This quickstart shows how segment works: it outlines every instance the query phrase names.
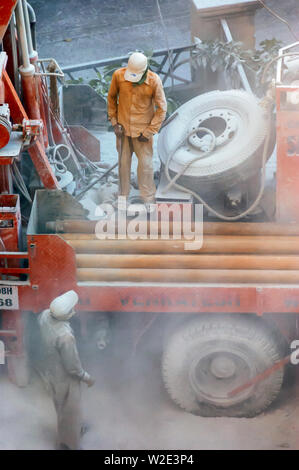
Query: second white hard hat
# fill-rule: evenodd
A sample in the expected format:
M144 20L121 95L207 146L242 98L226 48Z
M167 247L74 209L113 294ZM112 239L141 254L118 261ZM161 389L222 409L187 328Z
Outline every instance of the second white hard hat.
M147 57L143 54L139 52L134 52L130 57L128 61L128 64L125 72L124 79L135 83L137 82L141 79L143 74L147 68L148 64L148 62Z
M66 321L72 317L74 313L73 310L74 306L78 303L79 298L76 292L71 290L56 298L51 302L50 307L51 315L58 320Z

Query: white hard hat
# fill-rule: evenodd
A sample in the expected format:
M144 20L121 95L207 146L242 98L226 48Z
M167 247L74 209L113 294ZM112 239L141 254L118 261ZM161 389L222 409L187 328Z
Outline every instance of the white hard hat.
M78 303L79 298L76 292L71 290L56 298L51 302L50 307L51 315L58 320L65 321L69 319L74 315L73 308Z
M148 64L147 57L143 54L139 52L134 52L130 57L128 61L128 64L124 76L125 80L133 82L138 82L147 68Z

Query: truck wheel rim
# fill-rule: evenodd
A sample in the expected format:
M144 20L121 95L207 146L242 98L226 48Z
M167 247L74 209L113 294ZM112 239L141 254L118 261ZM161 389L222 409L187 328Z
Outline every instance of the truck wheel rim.
M191 121L189 131L190 132L198 127L204 127L209 129L215 134L216 140L216 146L223 145L231 140L234 136L238 128L242 123L240 116L235 111L226 109L218 108L201 114ZM207 140L210 136L202 131L201 132L192 134L189 139L189 144L194 147L202 151L206 151L209 147L207 145Z
M223 407L228 407L243 401L250 397L253 391L254 385L233 397L228 397L228 393L237 387L245 383L257 374L256 368L253 364L253 361L236 346L230 346L229 348L214 350L207 350L194 356L190 364L189 371L189 378L191 386L197 397L198 401L205 402Z

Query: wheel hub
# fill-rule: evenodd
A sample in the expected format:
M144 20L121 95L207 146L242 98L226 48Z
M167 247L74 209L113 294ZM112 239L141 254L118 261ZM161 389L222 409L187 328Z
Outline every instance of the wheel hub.
M217 406L228 407L245 400L252 394L253 386L233 397L229 397L228 393L237 387L245 383L252 377L256 375L256 369L253 365L254 361L237 345L228 344L226 348L219 348L208 345L195 355L190 364L189 373L189 378L191 386L199 401L210 403Z
M209 129L215 134L216 140L216 146L223 145L232 139L238 127L238 118L237 114L227 110L228 109L216 109L211 111L200 114L201 115L192 120L189 130L190 132L198 127L201 127ZM208 151L211 143L212 137L203 131L192 134L189 138L189 144L194 147L202 151Z
M216 357L216 358L212 360L210 367L211 372L215 377L220 379L223 378L223 379L233 377L236 371L236 366L234 362L230 358L222 357Z

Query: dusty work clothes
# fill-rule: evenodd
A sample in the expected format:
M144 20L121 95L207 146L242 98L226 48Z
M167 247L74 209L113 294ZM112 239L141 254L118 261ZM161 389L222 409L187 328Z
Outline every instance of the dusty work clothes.
M141 142L136 138L132 138L127 136L117 137L117 148L119 155L119 174L120 184L119 193L123 196L128 196L130 191L131 159L134 151L138 159L137 175L140 194L144 202L153 202L155 195L156 189L153 178L153 166L152 162L153 150L153 137L149 138L148 142Z
M119 169L120 195L128 196L130 191L130 183L131 161L133 151L138 159L138 164L137 175L140 194L144 202L153 202L156 190L153 179L153 167L152 163L153 149L153 135L158 132L166 114L167 106L162 83L158 75L148 69L145 81L141 84L136 84L125 80L124 76L126 69L125 67L114 72L111 83L108 95L108 116L112 125L121 124L124 130L124 134L121 146L121 138L117 137L117 147L119 155ZM148 142L141 142L137 139L140 134L149 139Z
M166 114L167 109L167 105L161 80L157 74L148 70L145 81L141 85L137 85L125 80L124 76L126 68L124 67L115 71L113 75L108 95L108 117L112 125L121 124L124 128L126 136L137 137L142 133L147 138L158 132Z
M39 321L44 360L44 374L48 387L53 399L57 415L58 433L58 445L62 444L73 450L79 449L81 428L82 424L80 382L86 381L91 377L83 369L81 364L76 345L76 341L71 328L67 321L59 321L52 317L49 309L42 312L39 317Z

